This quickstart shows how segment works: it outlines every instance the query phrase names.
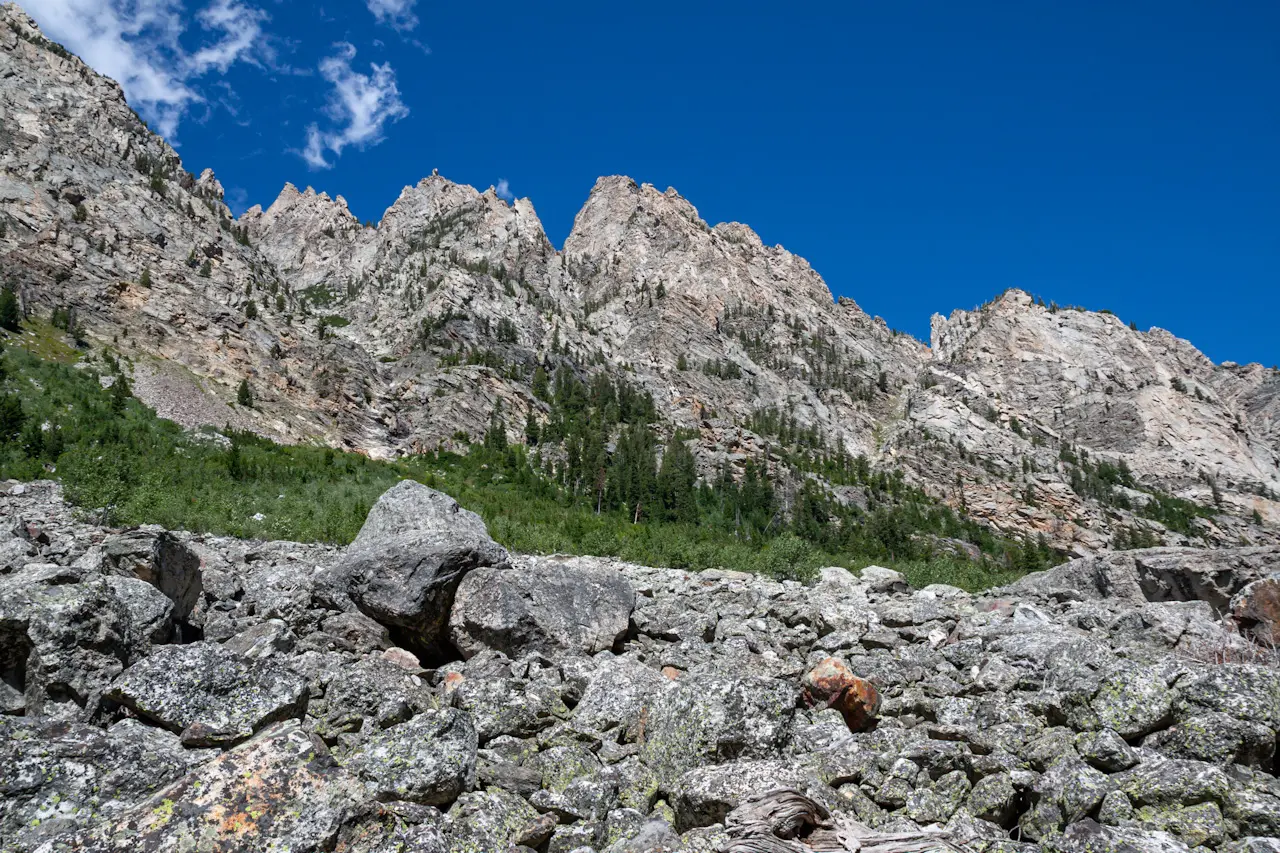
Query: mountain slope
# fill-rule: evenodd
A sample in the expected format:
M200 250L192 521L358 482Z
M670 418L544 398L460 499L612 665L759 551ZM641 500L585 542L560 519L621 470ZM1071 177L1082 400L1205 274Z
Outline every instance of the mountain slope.
M146 129L114 84L46 40L22 11L0 6L0 259L27 313L58 317L96 350L109 349L127 359L138 397L186 426L233 424L289 443L315 440L381 457L467 446L497 422L514 443L560 415L538 377L607 375L653 398L658 444L677 434L689 445L702 478L745 477L749 462L775 484L788 514L808 482L860 513L878 500L854 467L900 471L905 481L994 528L1080 554L1136 544L1229 544L1274 542L1280 511L1280 373L1257 366L1215 365L1189 344L1159 329L1139 333L1106 312L1055 310L1013 290L978 310L936 318L930 347L890 329L845 297L837 300L809 264L736 222L710 226L682 196L616 176L597 180L561 252L549 242L533 206L431 176L404 190L375 227L359 223L341 198L287 185L273 204L232 219L214 173L188 174L173 149ZM538 446L538 456L551 472L567 468L571 447L554 442ZM233 404L242 379L256 400L253 408ZM614 451L620 428L604 442Z

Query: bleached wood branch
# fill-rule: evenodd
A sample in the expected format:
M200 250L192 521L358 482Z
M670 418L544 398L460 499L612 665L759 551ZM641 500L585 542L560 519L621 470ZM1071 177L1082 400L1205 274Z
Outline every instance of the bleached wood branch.
M741 804L726 817L726 830L730 840L721 853L928 853L932 851L960 851L946 832L938 830L921 830L914 832L880 833L846 816L833 816L820 804L793 788L780 788Z

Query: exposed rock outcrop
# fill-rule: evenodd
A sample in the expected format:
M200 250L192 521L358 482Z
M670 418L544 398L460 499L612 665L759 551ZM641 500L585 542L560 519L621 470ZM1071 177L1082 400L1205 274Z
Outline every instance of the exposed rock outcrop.
M764 431L761 418L786 413L790 432L902 472L909 481L989 527L1079 556L1135 544L1200 545L1277 544L1280 506L1280 372L1257 365L1213 364L1191 345L1159 329L1137 332L1109 313L1058 308L1011 290L979 309L935 317L930 347L893 331L847 298L836 299L809 264L738 223L707 224L683 196L614 175L596 181L561 252L551 245L529 199L512 202L433 175L405 188L377 223L359 223L341 197L287 185L272 205L232 218L214 173L186 173L173 149L142 126L115 84L48 43L21 9L8 4L0 15L0 107L6 116L0 149L0 253L27 313L69 311L86 340L127 357L135 393L162 415L189 427L230 425L288 441L315 439L378 456L459 446L482 435L499 405L510 440L523 440L522 423L546 419L548 404L532 392L536 369L623 375L654 398L661 432L692 431L699 470L705 477L756 462L787 492L806 479L786 458L799 449ZM1157 502L1171 495L1192 502L1172 519ZM235 388L243 378L253 387L254 407L236 405ZM865 502L859 490L833 485L829 491L846 504Z

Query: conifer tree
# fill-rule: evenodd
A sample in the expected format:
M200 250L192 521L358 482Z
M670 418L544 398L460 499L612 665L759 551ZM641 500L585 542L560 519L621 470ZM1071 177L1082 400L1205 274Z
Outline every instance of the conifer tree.
M682 522L693 522L697 520L698 512L695 489L697 475L694 457L685 444L676 437L672 437L665 450L657 479L657 490L667 520Z
M540 364L535 370L532 381L532 392L535 397L540 400L547 401L550 399L548 394L549 386L549 378L545 369Z
M119 415L125 411L131 392L126 379L122 373L118 373L115 378L110 390L110 398L111 396L110 408L113 413Z
M238 405L248 408L252 408L254 403L253 396L246 377L241 382L237 390L237 401Z
M484 445L487 449L495 451L505 451L508 445L504 422L502 416L502 401L498 398L491 413L489 424L484 437Z
M16 294L11 286L6 286L0 292L0 327L12 331L18 331L21 323L21 313Z

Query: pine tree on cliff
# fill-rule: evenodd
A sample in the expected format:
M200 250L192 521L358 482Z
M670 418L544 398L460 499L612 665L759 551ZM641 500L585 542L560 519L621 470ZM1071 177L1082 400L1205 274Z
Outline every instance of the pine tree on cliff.
M21 323L21 313L16 294L11 285L5 287L0 293L0 327L12 331L18 331Z

